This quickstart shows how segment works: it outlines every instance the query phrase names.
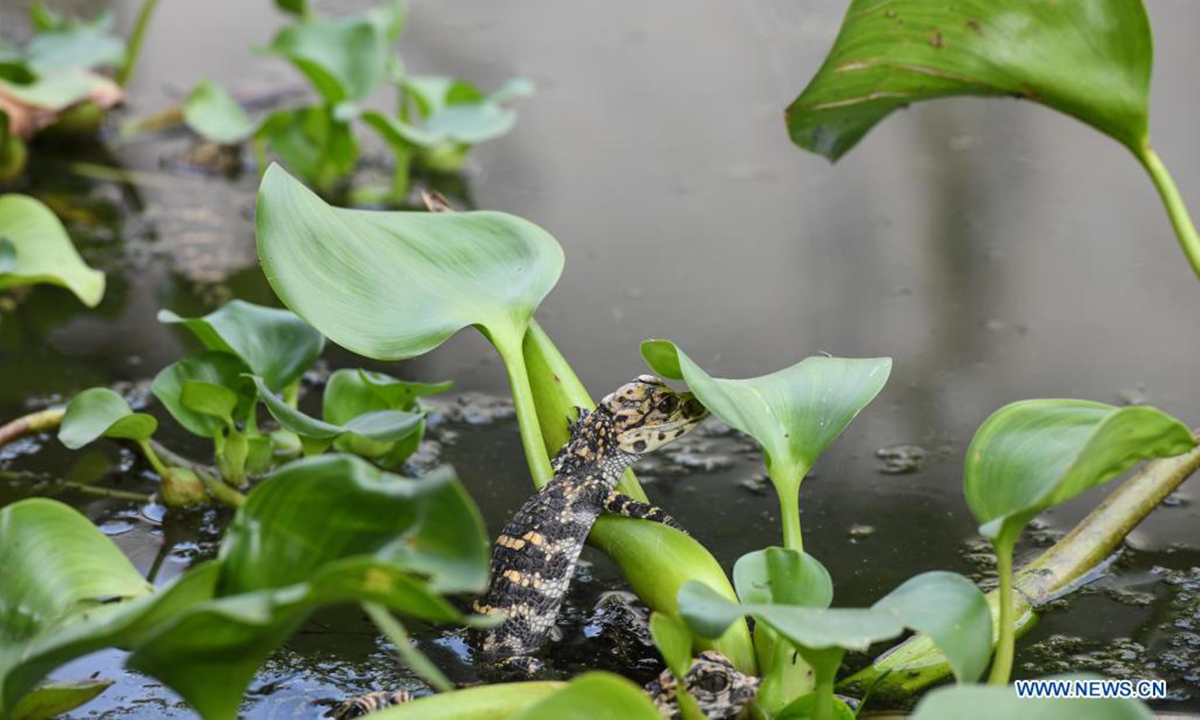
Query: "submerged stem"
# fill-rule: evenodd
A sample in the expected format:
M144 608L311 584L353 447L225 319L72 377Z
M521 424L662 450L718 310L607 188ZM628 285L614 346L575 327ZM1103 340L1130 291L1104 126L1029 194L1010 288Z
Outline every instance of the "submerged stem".
M68 481L64 481L62 486L84 494L100 497L137 502L145 504L153 503L153 496L142 493L138 493Z
M1191 219L1188 211L1171 176L1160 158L1149 144L1145 143L1136 153L1151 177L1162 199L1173 226L1181 247L1196 274L1200 278L1200 237Z
M15 419L0 427L0 448L26 435L49 431L58 428L61 424L65 411L65 407L55 407L34 412Z
M134 28L129 37L124 61L116 73L114 78L118 85L125 87L131 79L141 52L142 45L151 19L160 0L143 0Z
M391 613L387 608L376 603L364 603L362 607L375 625L394 645L397 653L407 666L439 692L448 692L454 689L453 684L427 657L414 646L405 628Z
M1016 574L1013 585L1020 590L1012 602L1016 636L1031 627L1037 618L1034 609L1068 593L1088 581L1120 545L1123 539L1175 489L1200 468L1200 448L1177 457L1155 460L1122 484L1066 535ZM872 664L841 683L844 689L852 691L854 687L874 686L879 694L901 700L922 689L951 675L950 666L927 635L918 635L889 650ZM998 591L994 590L987 595L994 619L999 615Z

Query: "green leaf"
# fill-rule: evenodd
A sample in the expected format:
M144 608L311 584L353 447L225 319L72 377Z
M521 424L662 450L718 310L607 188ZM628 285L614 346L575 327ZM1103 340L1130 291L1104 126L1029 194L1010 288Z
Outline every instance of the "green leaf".
M54 72L42 75L27 83L0 79L0 86L6 94L26 104L55 113L63 111L87 99L97 92L106 93L120 92L118 86L110 79L97 73L79 70Z
M445 214L354 211L330 207L279 167L271 167L264 176L257 204L257 237L264 270L275 291L286 304L340 346L375 359L411 358L435 348L464 326L478 325L507 356L516 355L533 311L559 278L563 262L562 250L551 236L531 223L503 213L479 212Z
M691 667L692 659L692 636L686 625L681 622L661 613L651 614L650 623L651 637L667 665L676 678L683 678Z
M359 417L370 413L391 410L407 412L420 411L418 397L443 392L451 386L449 382L434 384L401 381L381 373L371 373L363 370L341 369L332 374L326 384L323 399L323 416L328 423L344 425ZM424 417L418 427L401 441L384 442L353 436L339 438L335 443L339 450L370 458L386 467L393 467L400 464L416 451L424 434Z
M926 633L948 658L956 676L963 681L975 681L986 668L992 649L992 622L989 607L982 593L967 579L952 573L936 571L916 576L867 609L825 609L795 605L767 604L739 604L730 601L701 583L689 582L681 588L679 598L680 613L694 632L707 637L716 637L741 615L750 615L775 631L799 648L806 650L840 649L865 650L872 643L896 637L907 628Z
M110 680L97 679L68 683L53 683L44 685L25 695L13 710L11 720L51 720L87 703L113 684Z
M512 717L565 687L563 682L540 681L493 684L473 687L422 697L410 702L379 711L372 720L501 720Z
M0 716L12 710L19 699L60 662L104 646L104 639L89 636L87 629L103 630L105 622L124 609L129 601L149 594L153 590L118 548L82 515L60 502L35 497L0 509L0 606Z
M261 376L270 389L277 391L298 380L319 357L324 347L324 336L294 314L286 310L261 306L234 299L214 312L200 318L183 318L168 310L159 311L158 318L160 322L183 325L196 335L206 349L235 355L255 374Z
M735 563L733 575L735 587L741 602L751 604L786 604L824 609L830 606L833 596L833 586L829 572L817 559L806 553L777 547L771 547L745 554Z
M627 679L613 674L600 672L588 672L573 680L565 687L513 717L517 720L661 720L661 714L642 689Z
M65 661L113 644L132 649L129 666L157 677L182 695L204 718L234 718L245 688L262 662L320 605L369 601L425 620L467 622L440 592L480 592L487 584L488 543L480 515L450 470L442 468L417 481L381 472L354 458L326 457L290 464L256 487L229 527L217 560L188 571L178 582L156 596L120 551L79 513L60 503L42 499L24 501L0 510L0 661L0 713L7 710L46 673Z
M375 395L382 399L388 409L412 410L418 407L420 398L443 393L452 388L453 384L450 380L434 383L399 380L383 373L360 370L356 372L362 383L370 388ZM348 376L356 371L338 370L330 377L330 384L345 382L357 384ZM328 399L329 387L327 384L326 396Z
M206 78L196 85L186 98L182 108L184 122L194 131L209 141L223 145L236 145L248 139L257 130L257 125L252 121L238 102L223 88Z
M359 15L328 20L308 21L286 27L276 35L269 49L274 53L288 60L305 75L328 104L332 105L347 101L357 101L369 95L384 79L390 55L390 45L387 29L372 17Z
M648 340L642 344L642 353L647 362L658 374L668 378L685 380L698 399L715 415L733 427L753 437L762 447L769 475L779 497L785 547L802 550L798 497L801 482L817 459L885 385L891 369L891 358L857 359L811 357L780 371L756 378L736 380L711 377L674 344L665 340Z
M963 482L967 501L984 534L992 539L1011 541L1039 512L1070 499L1125 472L1139 460L1182 454L1196 447L1196 442L1186 425L1152 407L1136 406L1119 408L1095 402L1075 400L1029 400L1010 404L991 415L978 429L968 450Z
M183 404L184 385L195 382L221 386L235 391L239 397L241 406L235 411L240 417L248 408L254 396L249 383L241 376L247 372L247 367L238 357L222 352L209 351L195 356L185 357L161 370L154 379L151 389L155 396L178 422L191 433L204 437L213 437L227 428L223 419L204 412L198 412Z
M104 293L105 279L103 273L89 268L78 255L62 224L49 208L34 198L17 194L0 195L0 237L6 238L11 244L16 256L16 267L0 274L0 290L38 283L49 283L67 288L89 307L98 305Z
M278 111L269 115L259 127L258 135L266 139L287 167L325 191L354 169L358 156L358 146L349 123L335 117L332 108L319 106Z
M31 69L39 75L55 72L82 70L104 67L117 67L125 58L125 43L102 28L91 24L68 24L62 28L36 34L25 50L25 58Z
M229 427L233 424L232 415L239 402L239 397L237 393L230 389L221 385L200 381L184 381L180 396L180 403L189 410L220 419Z
M650 340L642 343L642 353L650 367L664 377L685 380L700 401L715 415L730 425L750 435L762 445L769 466L782 463L807 470L854 418L882 389L890 373L891 358L851 359L818 356L809 358L778 372L750 379L734 380L711 377L674 344L665 340Z
M102 437L129 439L137 441L147 441L157 429L158 423L154 417L143 413L135 413L120 395L108 388L93 388L77 394L67 406L58 434L59 440L70 449L78 449Z
M459 612L439 592L480 592L487 584L488 540L478 511L452 472L444 467L417 481L385 473L355 458L330 456L299 461L284 467L254 489L228 529L219 553L215 598L190 607L134 648L129 664L164 681L207 718L234 718L243 692L260 665L318 606L364 600L431 621L463 621Z
M1090 0L1086 2L1032 2L1016 4L1002 0L963 0L951 3L922 0L898 6L885 0L853 0L836 41L819 72L787 111L789 134L797 145L835 160L853 147L870 128L897 108L924 100L957 95L1015 96L1039 102L1092 125L1137 152L1147 139L1149 86L1152 61L1152 37L1141 0Z
M480 592L488 581L489 540L477 510L450 468L442 467L416 481L379 470L361 460L346 456L324 456L294 462L277 471L253 491L227 531L220 553L222 566L221 587L223 594L289 585L306 580L317 567L344 558L363 554L421 575L436 592Z
M936 689L924 696L911 717L915 720L1007 720L1018 717L1024 720L1073 720L1078 717L1093 720L1152 720L1156 716L1141 702L1129 699L1076 698L1072 699L1019 698L1012 686L978 686L945 687ZM1073 681L1103 680L1097 676L1077 675L1052 677L1045 680Z
M286 405L282 399L271 393L262 380L256 376L251 376L269 412L283 427L305 438L321 440L332 440L344 435L350 434L381 443L392 443L405 438L420 430L423 426L424 414L388 410L372 411L353 418L344 424L337 425L312 418Z

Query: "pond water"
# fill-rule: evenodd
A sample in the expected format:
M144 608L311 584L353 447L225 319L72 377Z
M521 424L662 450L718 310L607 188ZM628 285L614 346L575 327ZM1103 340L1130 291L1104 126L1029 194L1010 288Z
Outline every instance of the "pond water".
M844 4L802 0L573 4L415 1L400 48L409 71L460 75L490 88L514 74L533 78L540 92L522 103L515 132L475 150L454 196L534 220L563 243L568 265L538 317L592 391L600 395L645 370L637 346L645 337L670 337L712 373L736 378L770 372L812 354L895 357L892 381L821 461L802 493L806 547L832 570L840 606L867 605L909 576L933 568L988 574L960 488L963 454L975 427L994 409L1018 398L1059 396L1150 403L1200 426L1200 385L1194 378L1200 351L1200 286L1186 266L1150 183L1128 152L1086 127L1036 106L1009 100L952 100L917 106L888 119L835 167L790 145L781 112L816 69L835 34ZM27 191L58 209L88 261L109 273L109 291L99 310L87 312L63 291L39 288L0 318L0 420L100 384L146 399L145 382L188 347L186 337L154 320L159 307L199 315L232 297L276 303L256 264L252 230L253 172L229 179L190 171L179 162L192 142L184 133L133 142L38 148ZM1200 711L1200 515L1195 487L1186 486L1133 533L1110 574L1048 612L1018 652L1018 675L1073 669L1167 678L1175 697L1164 709ZM460 397L444 407L427 452L455 466L495 533L530 491L514 422L491 398L507 393L502 366L486 342L469 330L419 360L382 367L331 347L326 367L365 365L415 380L454 379ZM271 98L300 86L287 68L250 50L266 43L281 20L268 1L163 2L130 94L129 117L161 110L206 75L245 96ZM729 567L740 554L780 540L774 495L761 485L761 459L746 441L714 425L645 463L646 488ZM319 703L383 686L416 685L398 672L387 648L355 612L329 612L316 617L265 669L246 701L247 718L319 717ZM1157 44L1151 135L1185 196L1200 212L1200 145L1196 141L1200 6L1188 0L1158 0L1150 8ZM215 549L223 514L163 518L158 508L67 493L58 495L96 520L154 581L163 583ZM622 587L618 573L590 550L564 619L564 639L549 651L553 666L566 672L597 665L643 678L654 672L652 650L608 645L591 608L603 592ZM101 481L111 487L148 492L154 487L115 447L68 455L53 441L30 439L0 451L0 469ZM80 678L98 670L119 683L72 717L191 717L169 690L121 668L114 650L74 662L55 677ZM422 646L460 683L474 680L459 635L420 631ZM1065 530L1103 496L1096 492L1046 515L1026 544L1031 551ZM85 179L71 165L83 161L136 170L134 184ZM25 2L5 2L0 26L7 37L23 33ZM137 5L122 1L71 3L84 12L111 6L127 28ZM0 485L0 505L32 491L22 480ZM164 440L201 458L202 447L177 430Z

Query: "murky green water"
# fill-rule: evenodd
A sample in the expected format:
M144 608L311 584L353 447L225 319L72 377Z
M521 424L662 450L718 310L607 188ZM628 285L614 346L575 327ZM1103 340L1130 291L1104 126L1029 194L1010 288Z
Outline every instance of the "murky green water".
M1070 120L1017 101L950 100L910 109L887 121L836 167L789 145L781 111L816 68L839 22L842 3L789 0L549 5L530 1L436 3L415 1L401 50L411 71L461 74L489 86L516 73L534 78L541 91L523 105L515 133L477 149L464 180L476 206L513 212L542 224L564 244L568 269L538 316L591 389L600 394L645 370L636 347L644 337L670 337L716 375L743 376L768 372L815 353L896 358L891 383L820 463L802 493L806 544L834 573L838 605L866 605L912 574L935 568L980 573L972 523L960 493L962 457L974 428L998 406L1018 398L1068 396L1115 402L1144 399L1199 426L1200 288L1185 265L1150 184L1125 150ZM0 419L38 408L89 386L117 384L145 400L144 382L186 348L186 338L154 321L159 307L199 314L233 296L273 303L255 260L251 219L254 177L213 178L179 166L190 141L183 135L121 145L39 147L28 191L59 209L89 262L109 272L109 292L99 310L87 312L63 291L38 289L0 319ZM1108 577L1059 604L1024 642L1016 665L1025 674L1081 668L1165 677L1178 697L1169 709L1200 710L1200 540L1195 488L1187 486L1137 530ZM279 20L267 1L163 2L131 94L130 116L159 110L205 75L249 95L278 93L298 84L286 68L249 50L267 41ZM774 496L761 482L761 461L744 440L712 427L646 463L647 490L729 566L742 553L779 540ZM316 701L407 682L380 641L353 611L322 614L271 661L246 700L248 718L317 717ZM1186 0L1161 0L1150 7L1157 40L1152 135L1186 197L1200 210L1200 145L1194 142L1200 6ZM454 464L495 532L530 491L512 419L470 423L454 410L433 435L440 459ZM223 515L162 516L160 509L61 493L102 526L144 571L163 583L214 549ZM605 558L591 552L550 659L563 672L597 664L645 677L652 654L633 645L615 654L588 618L598 595L621 585ZM67 455L52 441L27 440L0 451L0 470L104 481L107 486L148 493L154 486L114 447ZM76 717L187 717L172 694L139 675L123 675L115 651L77 661L56 676L75 679L99 670L120 682ZM455 379L461 392L505 393L503 369L482 339L466 331L426 357L387 370L419 380ZM460 683L474 680L460 637L429 630L420 634L425 649ZM84 180L69 170L79 160L123 166L149 174L137 185ZM1096 493L1048 515L1030 550L1067 528L1099 499ZM24 2L0 7L4 35L20 35ZM31 483L0 483L0 504L22 497ZM324 358L329 368L363 363L335 347ZM204 448L178 431L163 439L198 456ZM111 2L123 27L131 21L134 3Z

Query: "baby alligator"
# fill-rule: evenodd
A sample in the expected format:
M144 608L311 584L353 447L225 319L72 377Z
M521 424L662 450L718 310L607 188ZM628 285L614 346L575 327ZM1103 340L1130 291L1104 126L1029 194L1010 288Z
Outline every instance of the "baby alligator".
M679 525L661 509L636 500L615 490L621 475L639 456L653 451L695 428L708 413L690 393L676 393L655 376L642 375L604 398L593 412L580 409L580 417L570 425L571 438L553 459L554 478L520 508L496 540L493 552L489 589L473 608L481 614L505 613L503 624L483 631L479 649L485 667L530 674L541 665L529 656L543 645L553 629L584 542L600 512L656 521L679 529Z

